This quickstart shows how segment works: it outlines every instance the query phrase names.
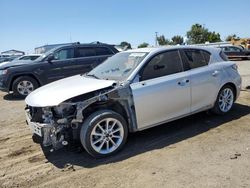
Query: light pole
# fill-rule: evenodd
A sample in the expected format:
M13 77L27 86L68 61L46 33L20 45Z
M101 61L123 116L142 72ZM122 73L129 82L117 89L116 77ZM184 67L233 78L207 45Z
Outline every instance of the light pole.
M157 40L158 36L158 32L155 32L155 46L158 46L158 41Z

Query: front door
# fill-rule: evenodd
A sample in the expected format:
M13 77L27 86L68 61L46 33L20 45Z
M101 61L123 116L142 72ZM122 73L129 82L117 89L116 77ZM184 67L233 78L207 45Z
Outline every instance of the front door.
M157 55L152 58L145 66L141 72L139 73L140 77L140 81L131 84L136 114L138 128L139 130L144 129L148 127L153 126L186 114L190 113L190 84L189 77L186 72L183 72L183 68L179 52L178 50L171 50Z
M47 81L48 83L53 81L61 79L67 77L71 76L74 71L75 67L74 54L74 49L72 48L66 48L58 50L54 54L54 60L53 60L49 63L48 64L46 73Z

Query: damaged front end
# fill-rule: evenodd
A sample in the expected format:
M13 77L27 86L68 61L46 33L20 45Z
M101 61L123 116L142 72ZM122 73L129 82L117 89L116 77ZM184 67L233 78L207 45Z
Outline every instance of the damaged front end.
M71 136L73 133L72 128L74 128L73 120L75 116L76 106L76 105L62 103L59 106L55 107L35 107L27 106L25 110L26 112L26 120L34 134L39 136L42 138L42 142L43 146L52 146L53 149L58 149L65 145L67 145Z
M90 113L110 103L112 107L117 100L122 105L125 110L126 115L128 119L130 125L135 124L134 112L131 112L131 106L133 106L131 98L131 94L129 88L123 86L115 87L113 86L108 88L100 90L86 94L74 97L59 104L59 105L51 107L33 107L28 105L25 109L26 113L27 124L29 125L33 133L41 138L42 138L42 145L46 147L52 147L52 150L56 150L61 148L71 142L79 141L80 128L86 116ZM132 117L128 114L132 114Z

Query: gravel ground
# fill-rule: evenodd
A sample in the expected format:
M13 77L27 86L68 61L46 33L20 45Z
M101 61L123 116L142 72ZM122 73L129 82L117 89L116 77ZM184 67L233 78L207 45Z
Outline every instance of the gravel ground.
M114 156L109 158L96 160L88 156L85 151L78 148L66 148L52 153L44 152L40 145L33 143L31 137L31 133L25 122L24 110L24 100L14 100L10 95L0 92L0 104L1 108L0 119L0 187L199 187L250 187L250 91L245 89L250 83L250 61L237 61L243 80L243 90L240 96L231 112L224 116L217 116L204 112L144 131L130 135L124 150Z

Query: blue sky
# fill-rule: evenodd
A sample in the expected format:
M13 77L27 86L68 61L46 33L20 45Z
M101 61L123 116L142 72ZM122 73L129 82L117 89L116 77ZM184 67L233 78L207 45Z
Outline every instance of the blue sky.
M204 24L209 30L219 32L223 40L227 35L235 33L241 37L250 37L249 10L250 4L250 0L205 0L201 1L195 0L164 0L87 0L4 0L0 0L0 16L1 20L0 39L0 52L11 49L23 50L30 53L34 51L34 48L46 44L61 43L79 41L83 43L87 42L98 41L115 44L125 41L131 42L132 46L136 46L144 41L154 45L154 36L156 31L168 38L177 35L185 36L187 30L189 30L192 24L197 23Z

